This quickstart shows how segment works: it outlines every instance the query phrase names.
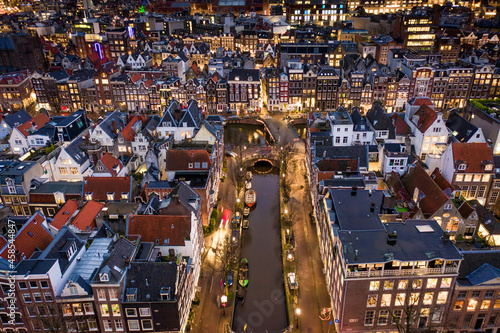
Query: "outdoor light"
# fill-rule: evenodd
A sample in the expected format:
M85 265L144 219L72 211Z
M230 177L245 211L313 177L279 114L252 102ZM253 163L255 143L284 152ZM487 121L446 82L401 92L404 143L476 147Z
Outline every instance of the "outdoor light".
M222 295L221 298L221 302L223 306L226 306L227 301L227 297L226 295Z
M291 260L292 260L292 254L290 254L292 253L288 254L288 259Z
M285 214L288 214L288 210L286 208L285 210Z
M285 176L284 172L282 175L283 179Z
M237 197L237 203L241 202L240 201L239 197L238 199Z

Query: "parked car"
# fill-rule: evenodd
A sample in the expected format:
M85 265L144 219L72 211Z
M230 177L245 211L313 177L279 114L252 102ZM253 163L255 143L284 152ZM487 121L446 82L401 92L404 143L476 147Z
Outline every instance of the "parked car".
M226 276L224 282L224 284L228 286L232 286L233 282L233 272L231 271L229 271Z
M298 284L295 273L293 272L287 274L287 279L289 286L289 288L293 290L294 289L298 289Z

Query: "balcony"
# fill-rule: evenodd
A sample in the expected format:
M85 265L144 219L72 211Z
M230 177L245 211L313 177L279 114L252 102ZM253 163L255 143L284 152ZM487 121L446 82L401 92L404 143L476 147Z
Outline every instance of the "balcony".
M457 274L459 270L459 266L450 266L452 267L436 268L428 268L412 269L412 268L396 270L380 270L346 271L346 277L349 278L377 277L405 276L425 275L448 274Z
M93 142L86 140L80 146L81 149L89 151L97 151L101 149L101 144L99 141Z

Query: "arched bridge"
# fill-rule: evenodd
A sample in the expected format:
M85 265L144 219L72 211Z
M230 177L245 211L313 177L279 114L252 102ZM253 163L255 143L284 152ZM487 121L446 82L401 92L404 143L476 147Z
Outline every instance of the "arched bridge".
M242 161L245 167L253 167L256 163L261 162L268 163L274 167L279 167L279 160L277 157L276 151L274 147L250 147L245 150Z
M230 117L226 119L226 125L229 124L237 124L248 125L263 126L265 131L268 133L271 143L275 143L276 141L273 134L267 125L263 120L256 118L232 118Z

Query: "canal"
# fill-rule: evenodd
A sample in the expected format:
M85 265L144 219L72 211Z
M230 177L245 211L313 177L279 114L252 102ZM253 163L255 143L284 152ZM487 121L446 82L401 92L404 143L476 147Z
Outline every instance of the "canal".
M224 141L225 145L233 146L238 144L250 146L266 145L270 142L269 134L265 131L264 126L252 125L233 124L229 124L224 127Z
M284 297L280 237L279 210L279 177L277 172L258 173L254 168L253 172L252 187L257 192L257 203L250 213L249 218L250 225L248 230L242 230L242 258L247 258L249 263L249 283L245 301L238 301L235 308L233 331L243 332L245 326L248 333L252 332L279 331L287 327L285 302Z

